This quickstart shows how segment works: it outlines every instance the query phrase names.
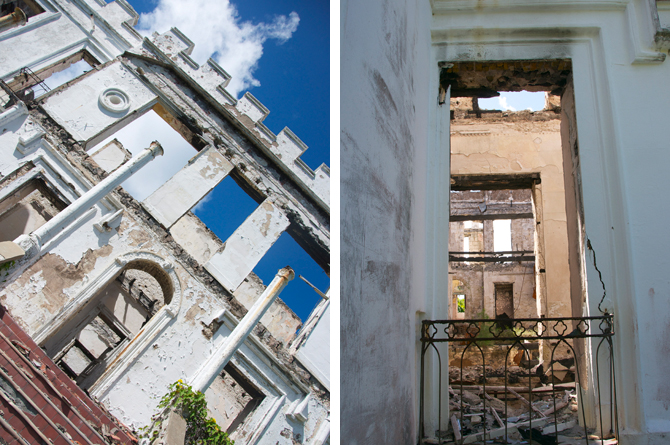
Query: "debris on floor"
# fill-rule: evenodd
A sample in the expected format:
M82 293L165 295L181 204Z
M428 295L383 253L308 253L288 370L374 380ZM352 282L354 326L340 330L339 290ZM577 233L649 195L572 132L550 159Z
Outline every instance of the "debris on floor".
M447 444L455 443L472 444L476 443L497 444L559 445L578 445L587 443L588 434L588 444L613 445L618 441L607 436L603 438L594 435L595 431L579 425L578 401L574 382L570 383L544 386L531 389L521 386L487 386L485 392L483 386L471 385L456 385L449 387L449 405L450 417L447 430L439 432L440 442Z

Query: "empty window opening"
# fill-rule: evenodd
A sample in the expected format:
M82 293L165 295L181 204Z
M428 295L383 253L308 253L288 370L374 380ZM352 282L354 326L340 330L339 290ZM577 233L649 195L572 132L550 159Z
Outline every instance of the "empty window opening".
M230 434L236 430L260 404L265 397L264 393L259 389L234 366L230 362L216 378L205 392L209 415L215 419L220 428Z
M86 390L91 387L142 328L160 308L169 303L171 295L171 286L161 270L158 276L161 282L151 273L159 270L158 266L148 263L139 263L126 269L100 292L75 319L70 321L51 338L46 341L44 347L55 363L81 387Z
M22 234L29 234L44 224L67 206L41 179L33 179L0 202L0 241L12 241Z
M492 226L493 224L493 232L494 252L508 252L512 251L512 247L511 220L506 219L504 220L494 220ZM510 255L509 253L506 255Z
M480 221L464 221L463 224L464 233L463 238L463 252L478 252L483 251L484 247L483 238L483 223Z
M452 279L452 302L450 310L450 317L458 319L461 319L465 318L467 307L466 286L464 282L458 279Z
M513 283L494 283L495 297L495 319L510 319L514 318L514 299Z
M35 72L29 67L24 67L20 71L12 80L7 83L8 87L13 91L20 100L26 101L35 99L68 82L80 76L99 63L91 54L84 50L69 56L47 67Z
M163 148L164 152L163 156L159 156L144 166L141 171L132 176L123 183L122 187L138 201L142 201L151 194L176 173L196 154L196 150L154 110L150 111L130 123L90 149L88 154L93 154L100 150L115 139L135 157L150 145L156 139Z
M253 199L237 184L233 178L229 175L222 181L195 206L192 210L193 214L199 218L220 240L224 241L228 239L234 232L258 206L258 203Z
M585 292L583 222L574 93L570 60L507 60L497 61L443 63L440 72L441 91L450 91L451 118L450 125L452 190L450 220L450 274L467 277L470 286L467 296L466 312L489 318L510 317L524 318L581 316L584 311ZM453 252L463 250L465 233L464 220L483 220L483 250L479 255L470 252L467 261ZM582 357L582 370L586 370L585 351L576 343L577 355ZM540 361L552 360L547 354L551 347L540 350ZM535 102L515 102L518 98ZM504 257L498 252L512 251ZM583 377L580 384L589 385ZM567 352L557 351L558 356Z
M547 93L542 91L538 92L520 91L518 92L501 92L499 97L478 99L478 105L480 109L485 110L518 111L526 110L529 111L541 111L546 107Z
M325 294L330 285L330 279L320 266L306 253L288 233L284 232L255 267L254 271L263 281L265 285L269 284L279 270L288 265L294 269L296 276L283 290L280 297L288 306L302 321L306 321L312 311L323 298L298 276L301 275Z
M78 77L91 69L93 67L85 60L83 59L72 64L67 68L59 72L56 72L43 80L49 89L52 90ZM37 93L36 97L42 95Z
M457 312L460 313L465 313L465 294L456 294L457 304Z

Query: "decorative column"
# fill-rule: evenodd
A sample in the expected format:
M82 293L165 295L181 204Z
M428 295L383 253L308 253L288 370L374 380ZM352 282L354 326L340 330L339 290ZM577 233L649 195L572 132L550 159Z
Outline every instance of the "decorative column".
M158 141L153 141L148 148L115 171L76 200L50 220L30 234L19 236L14 242L20 246L27 253L32 250L39 251L43 245L73 222L85 211L97 204L100 200L128 178L157 156L163 155L164 151Z
M198 370L191 380L191 385L194 390L199 390L203 392L222 371L233 355L239 348L246 339L272 303L277 297L289 281L293 279L295 275L293 270L288 266L279 270L275 277L262 294L239 323L221 345Z
M4 31L7 29L19 26L25 25L27 21L27 17L25 13L21 8L15 7L14 12L4 17L0 18L0 32Z

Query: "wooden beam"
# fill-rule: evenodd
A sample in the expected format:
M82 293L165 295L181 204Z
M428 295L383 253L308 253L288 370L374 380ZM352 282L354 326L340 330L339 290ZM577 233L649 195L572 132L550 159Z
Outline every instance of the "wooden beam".
M512 394L518 399L520 400L526 405L534 411L541 415L541 416L546 417L548 417L543 414L544 413L534 406L527 400L522 396L514 390L508 389L508 391Z
M493 263L516 262L535 262L535 255L515 256L491 257L461 257L457 256L449 255L449 262L473 262Z
M450 215L449 218L449 222L456 221L472 221L495 220L518 219L534 219L533 213L515 213L493 214L484 214L478 213L480 214Z
M451 185L450 189L454 191L481 190L501 190L524 189L531 189L533 185L541 182L539 173L532 173L528 174L524 174L504 175L500 174L484 175L451 175Z

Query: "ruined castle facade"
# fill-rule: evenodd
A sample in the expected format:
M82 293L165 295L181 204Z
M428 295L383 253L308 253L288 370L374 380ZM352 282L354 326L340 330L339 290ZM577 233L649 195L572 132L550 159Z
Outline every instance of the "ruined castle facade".
M123 0L111 2L92 0L32 0L3 5L0 33L0 264L0 301L9 326L21 333L27 357L47 368L46 374L77 383L72 393L83 390L131 430L148 425L169 385L181 380L204 392L212 415L237 443L329 443L329 302L327 293L304 324L277 296L294 274L283 268L272 283L263 283L252 270L282 233L287 232L329 274L329 168L323 165L314 171L299 159L306 146L287 128L275 135L262 122L269 111L248 92L239 101L225 90L230 77L213 59L200 66L189 57L194 44L176 29L145 39L134 30L139 15ZM116 140L101 147L99 143L148 112L155 112L194 148L190 162L141 203L118 186L164 152L160 133L152 137L156 142L134 157ZM227 240L218 239L190 210L225 177L231 177L259 205ZM37 407L18 377L11 377L19 408L5 408L2 430L14 439L34 427L14 427L8 419L32 419L33 413L19 412L24 405L47 418L55 416ZM87 73L40 95L42 80L82 59L92 67ZM7 350L17 347L8 336ZM53 424L71 425L66 418Z

